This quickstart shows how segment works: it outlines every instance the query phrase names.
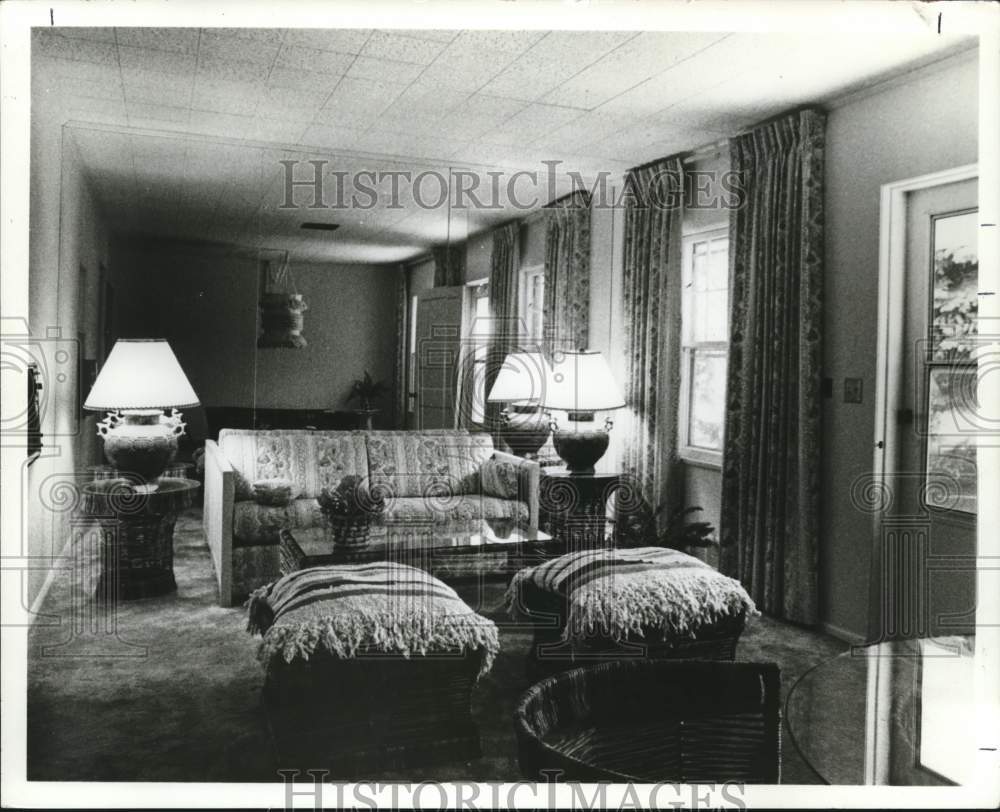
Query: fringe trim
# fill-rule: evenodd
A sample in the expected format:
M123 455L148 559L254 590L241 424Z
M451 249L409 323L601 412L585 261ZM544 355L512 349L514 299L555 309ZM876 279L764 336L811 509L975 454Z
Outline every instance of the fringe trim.
M747 620L760 615L752 599L739 582L714 571L692 570L688 575L675 571L668 579L657 573L654 577L612 575L594 581L577 590L570 597L568 618L562 634L562 640L599 633L619 640L631 634L639 636L650 629L659 629L664 636L694 636L699 628L742 613L746 614ZM504 603L507 614L512 620L531 620L530 614L524 611L521 599L522 585L534 575L531 567L516 572L505 594Z
M714 572L710 578L684 577L666 580L601 579L574 593L570 599L569 614L562 636L563 640L600 633L617 641L629 635L641 636L651 629L658 629L664 638L681 636L694 637L700 628L745 612L748 618L760 614L752 600L738 582Z
M244 604L248 611L247 630L250 634L258 634L262 635L274 624L274 613L267 599L269 592L269 586L264 586L255 590Z
M373 648L379 651L397 653L407 657L435 652L482 649L485 653L477 679L488 673L500 649L498 630L493 622L474 614L456 616L443 613L421 613L402 618L398 614L384 613L377 615L360 612L348 612L335 617L327 616L292 625L279 625L271 627L264 636L257 653L258 660L265 666L273 658L281 656L287 663L296 658L307 660L319 647L342 658L353 658L359 648Z

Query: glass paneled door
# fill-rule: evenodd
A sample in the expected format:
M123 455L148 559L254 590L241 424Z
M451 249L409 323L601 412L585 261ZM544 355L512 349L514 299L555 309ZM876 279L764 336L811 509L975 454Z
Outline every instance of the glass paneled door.
M903 342L901 382L895 414L899 440L899 458L888 482L894 498L886 522L897 531L883 548L883 596L894 609L894 636L972 634L975 620L976 483L976 371L975 348L978 286L977 217L977 181L970 179L910 192L907 202Z

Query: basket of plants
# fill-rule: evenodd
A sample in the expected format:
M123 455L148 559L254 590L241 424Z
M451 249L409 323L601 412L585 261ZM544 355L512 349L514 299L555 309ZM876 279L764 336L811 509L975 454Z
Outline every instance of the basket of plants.
M333 488L323 488L318 499L328 537L335 548L350 550L363 548L368 544L372 524L378 520L385 507L384 498L380 493L371 491L359 476L346 476Z

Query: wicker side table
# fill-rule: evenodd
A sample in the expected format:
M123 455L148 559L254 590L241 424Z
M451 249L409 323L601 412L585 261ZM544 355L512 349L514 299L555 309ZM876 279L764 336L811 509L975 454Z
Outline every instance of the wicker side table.
M593 473L587 474L571 473L564 469L543 469L541 475L539 501L541 529L550 534L561 543L564 551L569 551L604 546L607 535L607 506L609 499L623 486L624 476L619 473Z
M177 513L192 505L200 483L194 480L162 477L158 482L157 491L137 492L130 481L123 479L99 479L84 485L81 494L81 513L99 526L101 539L101 571L95 596L110 603L119 600L130 600L167 594L177 589L173 569L173 534Z

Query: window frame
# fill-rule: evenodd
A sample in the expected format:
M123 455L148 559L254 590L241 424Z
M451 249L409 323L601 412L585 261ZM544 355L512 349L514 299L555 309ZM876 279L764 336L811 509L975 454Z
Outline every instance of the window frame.
M690 339L692 293L688 292L693 280L694 248L696 244L729 237L729 230L727 226L701 230L682 235L681 292L680 383L678 417L678 456L684 462L702 467L722 470L723 452L692 445L690 441L690 427L693 365L698 351L724 352L728 367L729 347L728 322L726 341L707 341L695 342ZM730 303L731 281L727 279L726 309L728 313ZM725 420L723 415L723 438L725 433ZM727 264L730 250L727 245Z
M519 287L518 300L519 315L524 328L524 337L527 344L535 344L540 345L543 341L545 329L544 320L544 303L545 293L544 264L540 263L524 267L519 270ZM541 287L542 301L539 305L542 309L541 319L539 321L539 335L534 335L532 329L533 322L529 308L529 303L528 299L532 280L537 277L541 280Z
M485 372L486 358L479 359L475 356L480 349L487 355L493 329L491 314L486 318L489 326L489 335L482 337L484 340L482 344L477 340L473 345L473 330L478 319L477 308L479 301L486 300L489 314L489 295L490 291L488 280L481 279L472 281L466 283L466 314L468 330L465 340L469 342L469 349L473 354L469 371L468 384L474 387L481 383L483 388L482 397L477 401L484 404L482 421L473 420L473 415L469 414L469 424L474 427L485 428L486 413L485 408ZM475 392L471 393L472 402L477 402ZM484 371L480 375L478 367L483 367Z

